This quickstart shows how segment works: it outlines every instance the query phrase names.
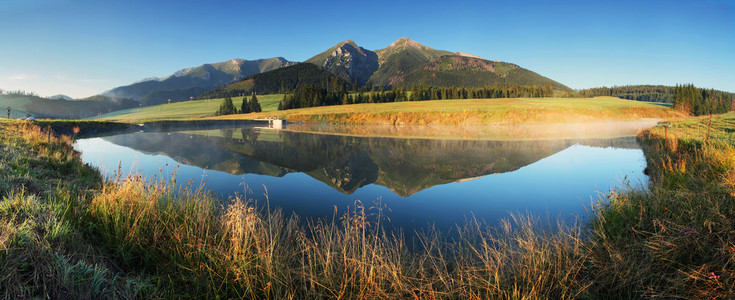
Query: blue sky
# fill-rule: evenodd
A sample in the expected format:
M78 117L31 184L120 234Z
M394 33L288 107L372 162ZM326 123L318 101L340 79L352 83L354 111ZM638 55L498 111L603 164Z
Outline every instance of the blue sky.
M512 62L577 89L611 85L693 83L698 86L735 92L735 0L649 1L381 1L174 1L0 0L0 89L33 91L44 96L61 93L76 97L86 97L148 77L169 75L178 69L237 58L254 59L281 56L290 60L303 61L343 40L351 39L364 48L378 50L405 36L436 49L464 52L495 60Z

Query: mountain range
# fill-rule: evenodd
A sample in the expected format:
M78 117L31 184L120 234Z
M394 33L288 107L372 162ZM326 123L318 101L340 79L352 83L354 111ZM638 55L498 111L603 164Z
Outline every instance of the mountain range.
M172 101L183 101L219 89L234 94L256 91L261 93L293 90L291 85L310 82L303 74L304 70L327 81L333 75L355 87L369 86L378 87L407 87L418 85L480 87L497 83L506 83L524 85L542 85L551 84L556 90L571 90L562 84L514 64L490 60L467 54L434 49L405 37L399 39L386 48L373 51L359 46L353 41L349 40L340 43L308 59L305 63L315 65L318 69L307 67L296 67L300 64L281 57L253 60L236 59L179 70L169 76L161 78L148 78L132 84L115 88L101 94L104 96L118 98L130 98L144 104L157 104ZM275 74L265 75L280 69L284 69ZM316 73L327 71L330 75ZM283 84L274 83L275 78ZM264 75L260 77L254 76L258 74ZM274 85L279 87L274 90Z
M167 102L168 100L179 101L198 96L217 87L237 81L251 75L269 71L295 64L281 57L254 60L234 59L223 62L202 65L197 67L188 68L177 71L171 75L163 78L150 78L126 86L118 87L103 93L102 96L133 99L145 104L158 104Z

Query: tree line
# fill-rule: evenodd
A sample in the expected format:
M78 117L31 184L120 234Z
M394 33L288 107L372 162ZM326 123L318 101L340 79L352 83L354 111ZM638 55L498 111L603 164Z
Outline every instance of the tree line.
M686 85L678 85L674 87L673 104L673 108L685 112L695 115L716 114L728 112L733 109L733 101L735 98L735 94L711 89L704 89L698 88L691 84Z
M0 89L0 95L13 96L24 96L39 97L37 93L33 92L27 92L23 90L6 90Z
M351 97L345 89L329 89L309 84L297 87L292 93L285 94L283 100L279 103L278 110L323 106L343 104L347 104Z
M302 85L291 93L285 94L283 99L279 105L279 110L331 105L369 103L379 103L409 101L460 99L503 98L532 97L553 97L554 90L550 84L544 86L534 85L525 86L514 84L505 84L497 83L490 86L478 88L456 87L441 87L421 85L414 86L410 89L397 88L385 91L381 88L375 89L365 92L349 93L345 86L334 86L327 88L315 85Z
M676 87L659 85L631 85L627 86L600 87L581 90L571 95L573 96L585 98L601 96L619 97L623 99L652 102L673 103L674 89Z
M456 87L440 87L420 85L412 87L409 100L410 101L457 99L472 99L495 98L542 97L552 97L554 93L553 87L549 83L543 86L539 85L523 85L503 83L496 83L492 85L478 88Z

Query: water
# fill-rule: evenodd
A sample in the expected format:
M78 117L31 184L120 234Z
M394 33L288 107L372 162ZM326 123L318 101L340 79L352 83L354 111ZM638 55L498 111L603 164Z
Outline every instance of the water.
M108 177L120 168L125 173L137 173L149 178L167 176L176 171L177 183L191 182L195 188L206 182L205 189L224 201L236 193L257 200L259 204L282 209L287 215L294 213L307 218L331 218L336 210L342 213L358 201L366 206L383 205L392 225L411 230L433 224L440 229L446 229L473 216L492 224L512 213L530 213L569 221L586 216L586 211L612 188L643 185L648 179L643 173L645 159L631 131L613 138L577 138L499 141L491 140L455 140L385 137L360 137L345 135L332 135L253 128L225 129L123 134L114 136L79 140L74 147L82 153L83 161L99 168Z

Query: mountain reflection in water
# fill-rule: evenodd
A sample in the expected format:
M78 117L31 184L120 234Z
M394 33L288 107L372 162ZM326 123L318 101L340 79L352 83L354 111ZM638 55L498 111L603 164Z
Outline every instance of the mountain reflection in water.
M432 186L470 179L490 174L511 172L577 144L598 147L609 147L629 149L639 149L635 137L627 137L611 139L518 141L486 141L377 138L297 133L246 128L164 133L136 133L103 138L110 142L146 153L167 155L180 163L237 175L244 174L255 174L281 177L288 173L299 172L305 173L343 193L350 194L360 187L374 183L386 187L403 198Z
M439 228L448 228L473 215L492 224L514 212L564 217L567 221L581 215L603 193L627 180L635 185L648 180L642 172L645 160L634 136L586 139L576 138L538 140L454 140L384 137L364 137L325 132L321 134L250 128L124 134L115 136L78 140L76 146L85 162L98 167L107 175L121 167L149 178L170 176L177 168L177 182L192 182L195 187L206 182L205 189L224 201L232 195L244 193L259 202L268 201L270 207L283 209L287 216L293 212L304 218L332 218L336 208L343 212L358 200L368 206L377 201L388 208L391 224L406 228L434 224Z

